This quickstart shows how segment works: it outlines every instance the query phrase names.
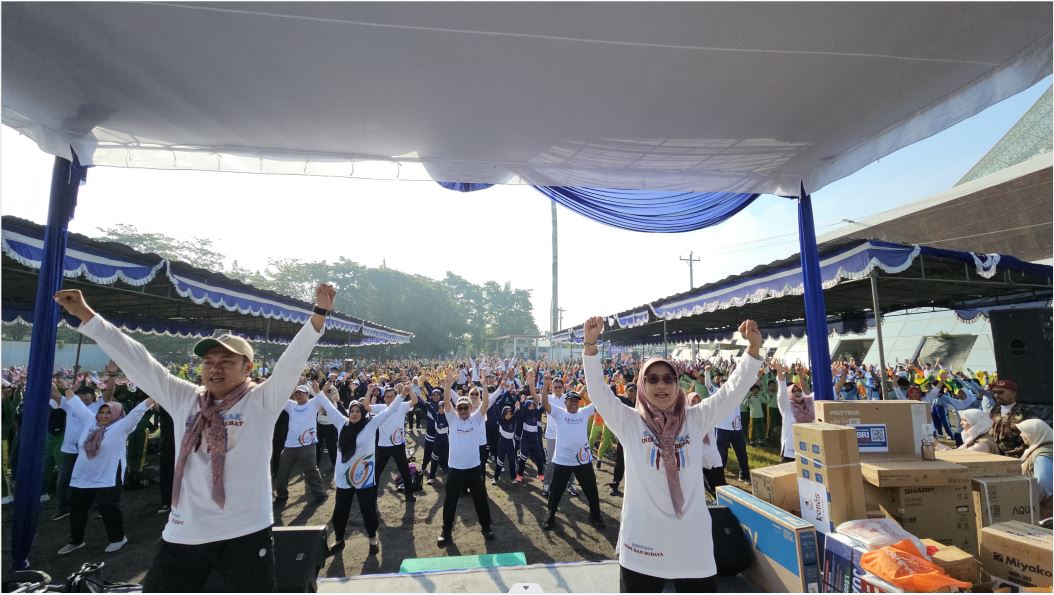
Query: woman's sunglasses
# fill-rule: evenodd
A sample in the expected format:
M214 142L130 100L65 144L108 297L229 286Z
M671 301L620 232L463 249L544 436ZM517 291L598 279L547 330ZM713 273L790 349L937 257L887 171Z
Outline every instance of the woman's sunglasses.
M648 384L658 384L660 381L665 384L675 384L675 377L670 374L665 374L660 377L659 375L655 374L650 374L646 376L646 380Z

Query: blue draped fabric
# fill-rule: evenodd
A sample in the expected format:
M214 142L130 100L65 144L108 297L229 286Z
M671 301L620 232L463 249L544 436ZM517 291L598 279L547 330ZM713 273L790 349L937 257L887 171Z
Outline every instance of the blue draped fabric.
M493 184L478 183L470 183L450 182L436 181L439 185L447 189L464 193L477 191L489 188L493 186Z
M736 193L708 193L607 189L582 187L535 186L535 188L558 203L586 217L610 226L633 231L655 233L673 233L693 231L717 224L734 215L749 205L759 195Z
M800 190L799 203L799 232L800 254L803 279L806 324L808 339L808 348L814 397L819 400L833 400L832 378L826 321L826 311L812 208L811 200L802 183Z
M63 259L67 244L68 225L74 214L79 186L85 180L86 170L73 155L73 162L56 156L53 169L47 224L44 233L41 260L31 338L31 346L26 389L23 401L11 544L13 570L21 570L29 567L28 555L34 538L39 509L43 469L40 463L43 456L54 360L60 309L52 297L61 287L64 272Z

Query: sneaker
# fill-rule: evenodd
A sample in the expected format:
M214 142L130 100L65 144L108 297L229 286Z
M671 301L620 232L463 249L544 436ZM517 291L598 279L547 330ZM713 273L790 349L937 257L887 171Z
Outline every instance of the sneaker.
M40 502L42 503L47 502L51 499L49 495L45 493L46 494L41 494L40 498Z
M489 485L496 486L498 485L498 480L496 479L492 479Z
M113 553L118 551L125 546L128 542L127 537L123 537L121 541L108 544L105 549L104 548L105 553Z
M599 457L596 462L596 469L599 470L602 468L602 463L600 459L599 461Z
M617 497L622 496L622 493L619 491L617 486L612 486L609 495L613 497Z
M433 485L436 479L429 477L426 481L425 483L429 485Z
M368 556L376 556L379 552L379 543L369 543L369 551Z
M493 531L489 528L482 530L482 533L485 539L489 541L495 539L495 535Z
M543 489L541 491L541 495L544 497L548 497L549 495L549 488L547 487L543 487Z
M514 483L521 484L519 483L523 483L524 479L522 475L517 475L514 480Z
M448 543L452 542L452 539L449 535L441 534L437 540L436 545L440 548L444 548Z
M62 556L67 555L84 547L86 543L82 542L79 544L67 544L60 549L57 553L57 555Z
M276 506L283 506L287 503L288 499L288 495L284 497L276 497L272 503Z
M543 482L544 482L544 474L538 474L536 478L538 481Z
M341 540L334 543L334 545L328 548L328 555L332 556L343 551L345 547L345 541Z
M577 488L573 485L569 484L567 488L567 493L568 493L573 496L578 496L578 492Z
M597 528L602 530L606 528L606 522L600 517L591 517L590 522Z
M320 504L326 501L329 497L328 493L324 493L317 496L314 500L314 504Z
M416 502L416 497L413 493L410 493L406 494L406 502L410 503L411 502Z
M70 511L59 511L50 518L50 520L55 521L61 520L70 516Z
M12 503L14 500L13 496L9 495L0 499L0 505L4 505Z
M171 510L171 506L169 505L161 505L156 511L157 514L168 514Z
M542 524L542 529L545 531L550 531L554 527L555 523L555 517L551 516L547 516L544 520Z

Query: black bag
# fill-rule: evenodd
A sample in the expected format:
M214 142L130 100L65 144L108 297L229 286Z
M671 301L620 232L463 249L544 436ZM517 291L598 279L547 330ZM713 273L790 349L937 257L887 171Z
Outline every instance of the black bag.
M712 524L712 533L717 571L718 576L733 576L745 570L754 563L754 551L738 520L727 506L708 506Z
M127 593L144 591L142 585L127 583L112 583L104 579L102 575L102 570L105 565L104 561L99 563L85 563L80 570L71 575L67 578L65 591L72 593Z

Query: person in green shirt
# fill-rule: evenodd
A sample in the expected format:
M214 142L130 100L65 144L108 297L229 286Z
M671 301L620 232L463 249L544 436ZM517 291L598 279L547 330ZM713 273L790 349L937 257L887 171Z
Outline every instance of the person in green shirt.
M748 435L748 439L752 445L756 446L761 444L764 438L764 429L765 415L764 410L766 405L766 401L760 391L760 387L757 383L752 386L748 395L745 400L750 417L750 430Z

